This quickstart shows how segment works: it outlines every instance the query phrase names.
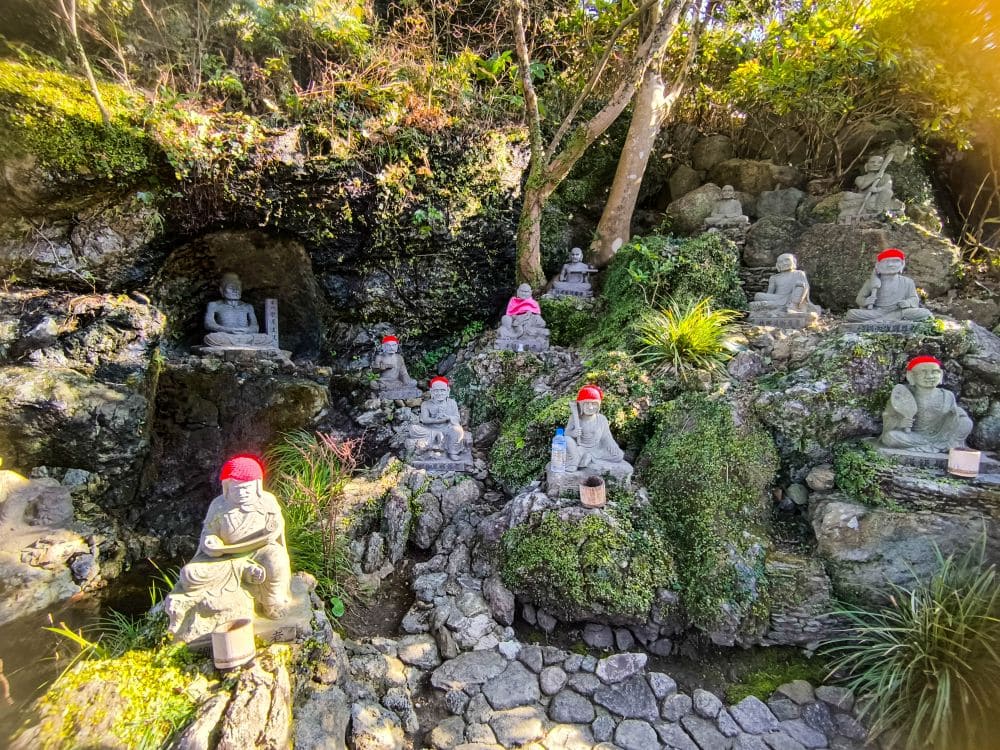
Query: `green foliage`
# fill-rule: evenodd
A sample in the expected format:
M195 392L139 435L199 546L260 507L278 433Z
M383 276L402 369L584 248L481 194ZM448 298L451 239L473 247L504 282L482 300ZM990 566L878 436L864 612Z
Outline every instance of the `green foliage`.
M806 656L798 649L783 649L778 646L757 650L752 670L740 676L737 681L727 686L725 694L726 703L735 704L749 696L755 696L765 702L781 684L796 680L805 680L815 685L823 683L829 671L828 661L816 655Z
M712 310L710 297L697 300L670 302L664 310L646 312L636 324L639 340L644 346L635 359L656 372L668 372L686 382L697 372L720 374L725 373L725 364L735 352L732 324L741 314L734 310Z
M568 419L570 397L555 398L545 395L521 402L519 408L508 416L490 454L491 473L507 490L515 491L536 477L540 475L548 460L552 437L557 427L564 427Z
M348 584L352 570L346 546L348 539L342 534L343 518L343 490L356 466L356 443L352 441L337 441L328 434L298 431L284 434L281 441L268 450L267 458L272 474L272 486L281 503L285 519L285 536L293 569L307 571L317 578L317 592L329 606L331 613L343 613L343 601L349 594Z
M938 551L939 569L929 578L918 578L911 589L893 586L888 606L883 610L841 609L835 613L848 621L842 635L825 645L835 671L848 674L847 683L858 695L871 695L872 735L888 734L892 746L941 750L974 750L991 746L996 737L992 715L1000 700L1000 583L994 566L985 567L985 535L964 556L943 558Z
M651 503L670 542L677 565L682 600L693 623L704 626L714 624L724 603L749 608L761 599L763 593L748 586L746 567L752 567L760 580L763 550L748 548L748 530L760 525L766 516L765 488L770 484L779 462L771 436L746 420L738 428L728 405L711 401L705 395L689 393L657 409L655 430L637 462L641 481L649 488Z
M834 448L834 466L837 487L855 501L868 505L893 509L899 509L898 504L886 495L882 486L884 473L891 465L890 461L882 456L868 443L842 443Z
M539 300L543 317L551 333L551 344L558 346L574 346L589 332L593 325L595 308L594 303L580 298L568 296L554 299L544 298Z
M641 617L648 615L655 601L656 589L673 585L673 564L668 551L669 547L648 508L638 508L629 494L618 490L611 498L612 517L595 514L563 521L556 512L545 512L531 522L508 531L503 538L502 576L507 585L518 591L531 591L532 600L565 612L580 608L611 614Z

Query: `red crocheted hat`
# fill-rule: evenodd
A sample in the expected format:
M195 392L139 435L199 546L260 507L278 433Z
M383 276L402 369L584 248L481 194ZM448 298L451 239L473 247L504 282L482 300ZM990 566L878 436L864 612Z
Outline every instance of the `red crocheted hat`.
M907 371L911 370L917 366L923 364L934 364L941 368L941 361L934 357L927 355L922 355L911 359L907 365Z
M240 454L226 461L222 467L220 474L220 482L229 479L239 482L246 482L256 480L262 480L264 476L264 466L259 458L250 454Z
M586 385L579 390L576 401L603 401L603 392L601 388L595 385Z
M449 386L449 382L447 378L443 376L436 376L429 381L429 387L433 387L437 383L443 383L446 387Z
M381 343L383 344L387 343L392 342L398 343L399 342L398 338L392 335L387 335L382 338Z
M888 259L895 258L904 261L906 260L905 252L897 248L889 248L878 254L877 259L878 262Z

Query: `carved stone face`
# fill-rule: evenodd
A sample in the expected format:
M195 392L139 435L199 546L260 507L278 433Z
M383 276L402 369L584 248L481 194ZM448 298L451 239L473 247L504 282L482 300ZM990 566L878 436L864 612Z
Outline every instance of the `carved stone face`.
M239 482L235 480L223 480L223 493L227 500L236 505L242 509L246 509L252 506L259 493L259 484L258 480L254 480L243 482Z
M600 410L601 402L596 400L587 400L579 402L579 407L582 414L586 416L592 416L597 414Z
M733 186L729 185L725 185L722 189L722 199L729 200L734 198L735 192Z
M382 352L388 355L393 355L397 353L399 348L398 342L390 341L389 342L385 342L381 344Z
M220 291L224 299L228 301L237 301L241 299L242 286L239 277L234 274L225 274L222 279L220 285Z
M911 384L923 388L934 388L941 384L943 377L943 372L941 367L931 362L917 365L912 369L907 372L906 379Z
M867 161L865 166L866 172L876 172L880 170L885 159L881 156L872 156Z
M583 258L583 252L581 248L576 247L571 250L570 260L574 263L578 263L582 262Z
M532 295L532 291L530 285L526 284L521 284L517 289L516 296L521 299L529 299Z
M904 261L897 258L889 258L876 262L876 272L880 274L901 274L905 266Z
M437 403L443 402L449 397L450 391L449 387L439 382L431 386L430 389L431 400Z
M794 255L786 253L787 254L780 254L776 260L776 269L780 272L792 271L796 269L796 259Z

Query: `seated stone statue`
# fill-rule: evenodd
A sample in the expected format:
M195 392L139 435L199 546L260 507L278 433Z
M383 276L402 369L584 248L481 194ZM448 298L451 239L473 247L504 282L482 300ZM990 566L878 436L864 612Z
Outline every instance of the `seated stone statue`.
M416 381L409 376L403 358L399 353L399 342L397 337L388 335L382 338L381 351L376 357L374 363L375 369L379 372L378 389L385 398L415 398L421 395L416 386Z
M580 389L575 403L571 403L571 416L565 430L567 441L566 472L570 473L582 470L589 474L611 474L617 477L629 477L633 471L631 465L624 461L624 454L612 436L607 418L599 413L603 397L602 389L593 385L587 385Z
M964 447L966 439L973 429L973 423L965 411L957 405L955 395L950 391L939 387L943 374L940 361L930 356L918 356L907 364L906 383L895 385L883 412L883 429L878 443L888 448L926 452L945 452L954 447Z
M429 386L430 398L422 403L418 420L410 423L409 434L406 446L412 457L419 459L432 459L444 455L451 461L465 461L470 459L467 436L462 426L458 405L450 395L449 381L442 375L430 380Z
M749 224L749 217L744 215L741 202L736 198L734 189L732 185L725 185L722 189L722 197L716 204L711 214L705 220L705 226L722 229L744 227Z
M932 313L921 306L914 282L901 274L905 267L905 254L897 248L890 248L880 253L877 257L873 274L863 285L856 298L859 308L848 310L846 318L848 322L856 323L869 322L920 321L932 317Z
M884 171L890 161L878 154L869 158L865 166L865 173L855 179L856 192L844 191L839 206L839 222L844 223L873 219L889 214L899 214L904 208L903 203L893 198L892 176Z
M278 343L270 333L261 333L255 313L252 305L241 301L242 285L238 275L234 273L225 273L220 284L220 291L223 299L210 302L207 307L203 325L209 333L203 338L206 346L218 348L241 348L278 349Z
M548 348L549 331L544 322L538 302L532 298L532 291L529 284L521 284L517 289L516 296L510 298L505 314L501 319L501 325L498 333L497 348L503 349L543 351Z
M571 251L570 262L564 264L557 278L553 281L551 295L556 297L565 295L569 296L592 297L593 293L590 277L597 273L597 269L584 262L582 248L574 247Z
M787 316L818 315L822 310L809 301L809 284L805 272L797 269L797 260L793 254L786 253L778 256L776 263L777 274L770 276L767 292L755 293L753 302L748 303L752 318L756 315L776 315Z
M230 620L253 616L255 601L269 619L282 617L291 602L289 557L285 546L283 517L275 496L262 489L263 466L255 456L241 455L228 460L221 469L222 494L214 499L208 508L196 556L181 569L177 584L165 602L170 631L177 639L188 642L210 633L218 626Z

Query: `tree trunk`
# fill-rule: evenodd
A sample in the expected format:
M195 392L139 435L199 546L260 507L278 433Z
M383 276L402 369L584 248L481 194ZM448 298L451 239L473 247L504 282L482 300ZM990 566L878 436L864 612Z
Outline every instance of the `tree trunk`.
M90 89L100 113L104 126L110 125L111 118L98 88L96 80L78 33L76 10L76 0L59 0L59 7L66 22L77 54L83 67Z

